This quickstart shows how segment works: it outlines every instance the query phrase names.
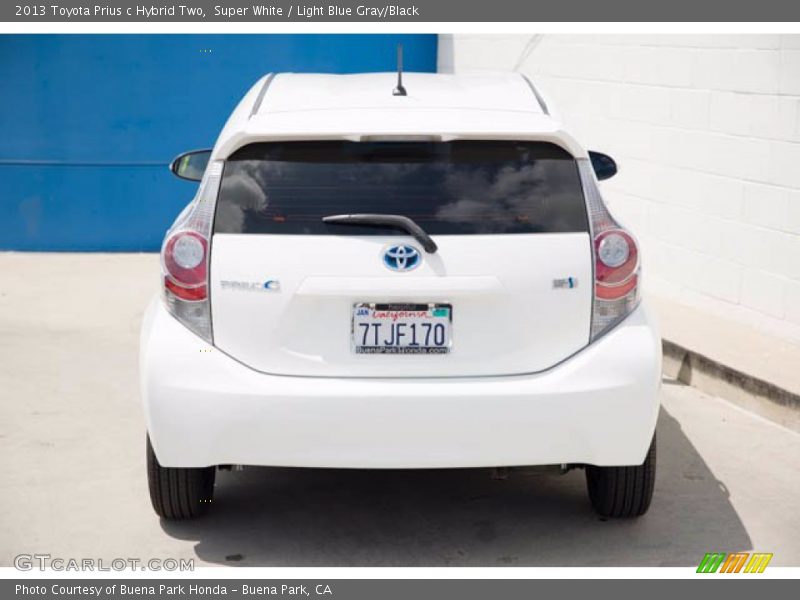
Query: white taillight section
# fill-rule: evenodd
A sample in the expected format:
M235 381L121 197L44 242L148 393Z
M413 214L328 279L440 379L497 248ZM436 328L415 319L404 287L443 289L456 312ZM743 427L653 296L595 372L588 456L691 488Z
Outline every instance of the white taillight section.
M629 258L631 254L631 245L623 232L605 232L597 241L597 252L598 258L603 265L609 268L617 268L623 265Z
M172 256L176 265L179 269L188 270L196 269L204 261L205 257L206 240L193 232L187 232L176 239L172 249Z
M167 233L162 247L161 258L165 305L169 312L189 329L208 342L212 342L208 288L208 271L211 230L215 205L220 183L223 162L216 161L209 164L194 199L180 215Z
M640 266L638 245L630 232L624 229L611 215L603 202L591 164L587 158L578 160L581 180L586 198L591 231L594 266L594 287L593 310L591 328L591 342L612 328L635 309L639 301Z

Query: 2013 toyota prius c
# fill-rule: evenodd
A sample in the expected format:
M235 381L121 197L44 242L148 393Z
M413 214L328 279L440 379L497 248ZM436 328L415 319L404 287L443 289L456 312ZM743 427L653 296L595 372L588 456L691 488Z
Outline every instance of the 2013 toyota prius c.
M559 124L534 84L520 75L407 74L399 86L396 73L347 75L271 74L258 81L234 110L212 150L181 154L170 167L177 176L200 181L197 193L166 234L161 253L163 290L146 312L141 339L141 382L148 434L147 451L150 494L156 513L167 520L197 517L210 506L217 467L235 465L385 469L550 465L585 469L590 503L604 517L633 517L647 512L653 492L661 362L660 340L653 319L640 298L640 257L636 239L607 211L596 182L617 172L610 156L585 151Z

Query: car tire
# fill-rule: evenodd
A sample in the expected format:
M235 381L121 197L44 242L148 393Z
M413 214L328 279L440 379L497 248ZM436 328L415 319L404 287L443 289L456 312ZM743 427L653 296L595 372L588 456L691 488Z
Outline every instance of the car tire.
M656 467L656 438L655 434L643 463L638 466L610 467L586 466L586 477L589 496L593 508L600 516L610 518L628 518L642 516L649 508L653 495Z
M200 516L207 511L212 500L215 477L215 467L199 468L173 468L161 466L157 459L148 435L147 440L147 466L148 480L151 502L156 513L162 518L170 520L192 519Z

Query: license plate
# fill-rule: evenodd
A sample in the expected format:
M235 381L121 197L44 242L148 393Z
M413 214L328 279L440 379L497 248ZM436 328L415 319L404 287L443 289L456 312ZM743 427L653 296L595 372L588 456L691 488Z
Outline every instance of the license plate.
M353 306L352 321L352 347L355 353L362 354L447 354L451 349L452 306L448 304L432 303L396 304L358 303Z

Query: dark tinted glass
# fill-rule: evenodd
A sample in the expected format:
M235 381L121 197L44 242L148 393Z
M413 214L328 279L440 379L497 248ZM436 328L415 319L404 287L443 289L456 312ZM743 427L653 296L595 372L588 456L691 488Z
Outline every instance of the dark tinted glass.
M321 219L327 215L363 213L399 214L411 218L430 234L463 234L565 232L588 231L586 211L576 162L567 152L555 145L537 142L466 141L440 142L320 142L259 143L244 147L230 157L225 166L215 220L215 233L236 233L384 235L393 231L374 227L326 224Z

